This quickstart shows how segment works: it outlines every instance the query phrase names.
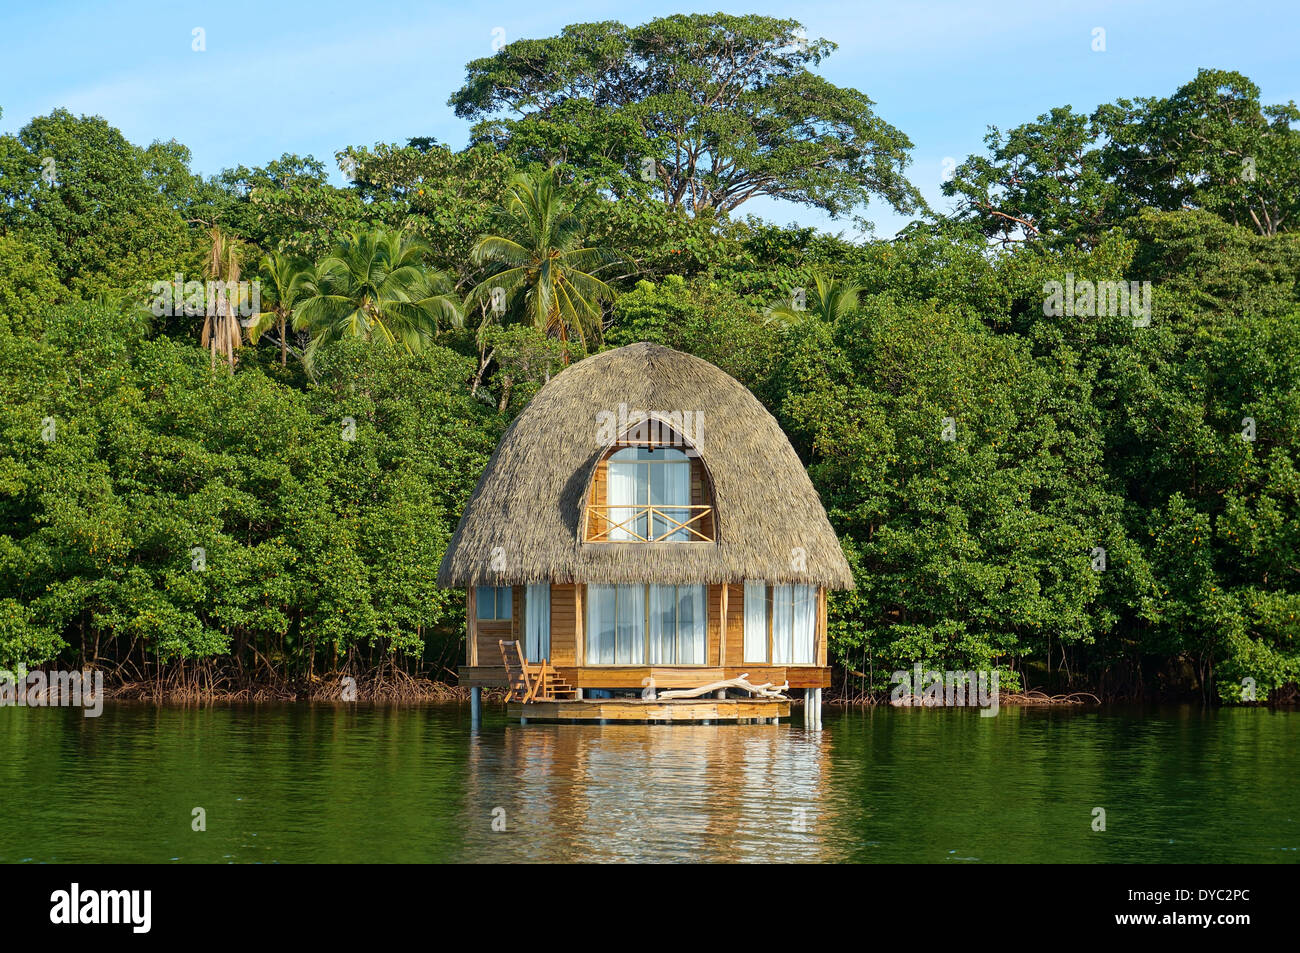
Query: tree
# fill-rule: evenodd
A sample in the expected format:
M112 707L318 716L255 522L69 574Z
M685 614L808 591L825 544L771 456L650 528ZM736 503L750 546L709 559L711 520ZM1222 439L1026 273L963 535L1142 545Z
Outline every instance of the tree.
M428 646L430 662L450 662L464 627L464 600L435 584L438 566L457 519L500 435L500 416L469 396L463 384L473 367L466 358L436 345L415 356L349 339L322 352L316 380L304 390L261 373L211 374L208 356L191 341L149 336L149 316L75 303L52 310L40 337L0 333L0 615L0 668L52 663L61 668L102 667L109 682L151 678L162 665L183 660L180 683L198 691L309 684L312 669L367 671L413 667ZM57 440L42 441L38 429L44 416L57 418ZM359 439L340 440L340 419L354 418ZM195 571L195 546L203 549L204 571Z
M793 297L774 304L766 311L766 320L770 323L785 325L797 323L808 317L814 317L822 321L833 324L837 323L859 307L862 288L855 284L830 278L818 273L813 276L813 286L809 289L796 289L796 293L804 291L804 298Z
M1098 127L1109 139L1103 151L1105 171L1120 187L1129 215L1144 206L1169 211L1198 207L1264 235L1295 229L1300 213L1300 131L1293 127L1300 118L1295 102L1261 108L1258 87L1242 74L1229 71L1203 69L1169 98L1122 99L1097 111Z
M288 350L287 335L294 309L302 297L303 285L307 277L310 266L305 260L273 251L262 257L259 264L261 288L260 295L261 304L269 309L255 315L248 329L248 338L254 345L272 326L276 330L279 340L282 367L286 367Z
M209 233L210 245L203 272L208 281L201 338L201 346L209 349L211 364L215 370L218 354L225 359L232 371L237 360L236 353L243 341L238 309L243 303L239 288L244 250L238 241L228 236L217 226L212 226Z
M18 332L39 333L46 312L61 303L68 293L59 280L50 257L42 248L16 236L0 235L0 328Z
M810 71L836 47L826 39L807 40L798 21L751 15L670 15L633 28L611 21L568 26L555 38L517 41L468 65L466 85L449 99L459 117L484 120L474 130L475 141L495 143L524 162L558 163L593 172L621 192L653 186L674 209L731 211L756 196L772 196L843 215L877 195L904 214L925 207L922 197L902 175L911 141L872 112L872 100L855 89L837 87Z
M1300 114L1294 103L1261 107L1258 88L1240 73L1201 69L1196 78L1166 98L1123 99L1101 106L1089 117L1062 106L1004 134L992 127L986 137L988 156L970 156L942 186L946 195L959 197L957 218L978 224L985 234L1008 244L1032 239L1093 246L1108 229L1118 227L1145 209L1168 211L1201 209L1266 236L1294 228L1300 209Z
M347 231L362 231L381 220L380 211L366 204L356 189L334 187L329 182L325 165L314 158L285 154L263 166L250 169L244 166L224 170L213 180L218 192L214 200L216 221L263 249L276 249L315 259L327 254Z
M144 296L151 283L197 265L201 251L201 236L186 223L206 197L201 182L188 170L189 150L174 141L138 148L101 117L75 116L61 108L48 115L34 118L15 135L0 135L0 231L23 231L25 239L46 250L61 281L77 294L109 289Z
M494 294L505 297L501 304L519 304L520 292L525 319L541 332L553 334L565 343L574 337L585 346L589 339L600 340L603 305L614 300L615 290L594 274L616 259L611 251L581 244L587 228L583 212L558 186L554 169L535 176L523 172L513 178L501 205L507 234L483 236L471 251L475 263L504 266L475 287L469 298L491 308Z
M486 143L456 152L425 139L413 139L404 148L380 143L373 148L349 148L339 152L339 163L350 170L355 193L369 203L369 207L387 220L400 221L424 238L437 252L439 265L455 273L458 287L471 287L477 270L471 261L471 249L480 236L494 232L501 224L496 206L516 170L510 159Z
M1004 134L992 126L984 139L990 155L969 157L942 186L945 195L959 197L957 216L978 223L984 234L1007 245L1026 240L1061 238L1083 244L1095 242L1114 219L1114 187L1102 172L1102 155L1096 147L1098 132L1095 122L1067 107L1057 108Z
M310 331L312 338L303 356L309 371L320 346L345 336L380 342L413 354L423 349L434 339L443 323L459 327L463 321L460 304L454 296L450 279L443 273L426 267L425 261L431 251L428 245L408 231L382 228L348 236L301 281L301 301L294 314L294 329Z

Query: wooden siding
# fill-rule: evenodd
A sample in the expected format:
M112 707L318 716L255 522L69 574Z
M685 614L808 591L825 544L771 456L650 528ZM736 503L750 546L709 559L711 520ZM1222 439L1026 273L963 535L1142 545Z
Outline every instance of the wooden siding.
M819 666L826 666L828 651L827 590L823 587L819 587L818 592L819 607L815 640L815 660Z
M706 632L705 663L716 667L723 663L718 654L721 643L722 622L721 613L722 606L721 591L723 587L719 585L715 585L707 587L706 598Z
M551 620L550 629L551 651L550 663L555 666L572 666L577 664L577 616L576 589L575 585L551 585Z
M501 639L508 641L514 638L511 628L511 623L507 621L496 621L480 620L477 625L477 660L478 666L501 666L501 652L498 643Z
M466 591L466 613L467 620L466 655L465 662L467 666L478 666L478 635L477 630L476 587L469 587Z
M736 666L743 664L744 622L744 585L730 585L728 595L728 610L725 665Z
M512 586L511 639L522 642L524 638L524 599L526 587L522 586Z

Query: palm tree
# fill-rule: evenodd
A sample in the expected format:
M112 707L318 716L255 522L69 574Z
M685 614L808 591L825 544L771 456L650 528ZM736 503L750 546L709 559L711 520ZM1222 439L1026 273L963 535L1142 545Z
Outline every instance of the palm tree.
M201 332L201 346L210 349L211 365L215 370L218 354L222 355L233 371L237 358L235 352L242 344L242 332L236 307L240 302L231 298L231 291L237 287L240 279L242 250L239 242L223 233L216 225L210 227L210 249L203 267L203 274L208 280L223 283L224 289L218 287L214 296L205 296L204 321Z
M464 319L451 279L443 272L425 266L424 259L432 252L427 243L407 231L379 228L366 233L347 235L328 256L301 277L299 301L293 316L293 329L310 331L312 337L302 359L310 372L316 351L326 343L348 336L379 342L413 353L423 349L439 331L441 322L460 327Z
M777 302L765 310L765 324L777 324L788 326L798 323L811 315L829 323L835 323L860 306L860 295L863 290L862 286L849 282L829 278L816 273L813 277L813 287L805 291L801 300L791 299Z
M614 289L594 275L618 259L607 249L581 246L587 223L577 204L558 186L553 169L535 177L522 172L511 179L501 210L507 223L506 234L482 236L470 253L475 264L499 264L503 268L479 284L468 297L483 304L491 299L493 288L501 288L507 302L516 302L523 291L523 311L534 328L567 342L573 336L586 345L588 337L600 340L602 305L614 299Z
M259 265L261 288L261 304L269 309L255 315L248 329L248 340L255 345L261 336L274 327L279 336L282 368L287 366L287 331L295 307L302 298L302 290L310 265L302 259L272 251L261 258Z

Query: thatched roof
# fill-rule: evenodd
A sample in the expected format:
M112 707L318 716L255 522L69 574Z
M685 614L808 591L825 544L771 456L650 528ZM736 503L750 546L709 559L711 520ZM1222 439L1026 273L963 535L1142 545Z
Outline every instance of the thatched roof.
M853 588L852 574L805 469L775 419L743 385L704 360L657 344L639 343L592 356L565 369L542 388L504 434L469 501L440 568L438 580L442 586L513 585L545 581L561 583L740 583L746 580ZM697 450L712 480L717 521L716 542L582 543L583 510L596 464L612 441L598 424L617 414L622 403L630 417L637 410L660 415L689 411L704 414Z

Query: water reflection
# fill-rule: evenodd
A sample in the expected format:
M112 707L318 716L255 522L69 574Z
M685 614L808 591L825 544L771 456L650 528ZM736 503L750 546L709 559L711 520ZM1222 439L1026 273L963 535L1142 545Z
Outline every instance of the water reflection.
M827 711L822 732L784 725L517 725L498 710L486 712L482 730L471 732L467 707L254 706L183 709L117 705L92 720L69 710L0 708L0 862L323 862L630 861L1151 862L1300 862L1300 712L1259 709L1119 708L1064 711L1004 708L996 719L961 710L894 709ZM206 810L207 831L190 829L195 806ZM1092 829L1095 808L1106 810L1107 830ZM505 830L492 830L496 807Z
M831 837L836 801L827 794L832 732L809 732L787 725L505 725L502 735L479 735L471 745L465 810L477 835L466 847L498 859L594 862L648 860L808 862L841 859ZM493 809L505 810L506 832L491 830Z

